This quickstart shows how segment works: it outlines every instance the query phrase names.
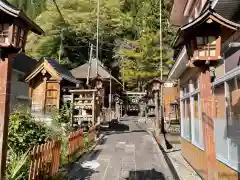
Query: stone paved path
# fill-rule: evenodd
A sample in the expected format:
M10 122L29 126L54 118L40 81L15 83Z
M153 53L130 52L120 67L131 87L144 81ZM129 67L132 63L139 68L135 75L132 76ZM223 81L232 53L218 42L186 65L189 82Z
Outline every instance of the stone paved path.
M154 139L145 131L141 129L137 122L137 119L133 117L128 117L121 121L122 125L118 127L115 131L107 132L103 138L101 144L97 145L92 154L83 160L75 163L74 166L69 174L69 180L175 180L165 160Z

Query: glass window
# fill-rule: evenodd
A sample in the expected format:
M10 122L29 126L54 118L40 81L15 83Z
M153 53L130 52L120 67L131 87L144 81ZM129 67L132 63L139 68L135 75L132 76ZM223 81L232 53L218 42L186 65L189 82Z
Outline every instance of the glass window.
M231 166L235 167L239 167L240 157L239 151L240 149L240 88L239 90L240 82L240 76L234 78L227 82L227 89L226 87L227 93L227 138L229 141L228 148L229 146L229 157L228 162Z
M185 137L186 139L191 140L191 115L190 104L190 100L189 98L185 100L185 127L184 125Z
M200 45L204 45L205 44L204 39L203 37L199 37L195 38L197 39L197 44Z
M194 126L194 131L195 135L194 138L195 136L194 142L198 144L199 146L200 142L200 138L199 140L200 134L200 128L199 123L200 125L199 120L200 120L199 117L199 105L198 98L198 94L194 96L194 120L193 118Z
M215 100L214 108L216 119L215 117L214 124L214 129L216 148L216 152L218 159L223 160L228 159L228 149L227 130L226 109L226 104L225 91L224 84L220 84L214 88L214 102Z
M23 29L21 29L21 31L19 39L19 45L20 47L23 46L24 42L24 37L25 33Z
M197 37L196 39L198 47L198 56L201 57L209 56L214 57L216 56L216 40L217 40L215 36L211 36L207 37Z

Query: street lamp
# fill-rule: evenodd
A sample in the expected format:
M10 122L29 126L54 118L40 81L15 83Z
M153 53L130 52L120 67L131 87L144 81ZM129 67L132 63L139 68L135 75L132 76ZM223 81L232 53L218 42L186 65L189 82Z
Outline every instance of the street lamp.
M0 24L0 53L1 51L0 58L0 110L1 108L0 115L0 179L5 179L5 169L6 165L7 145L8 131L9 113L9 104L11 96L11 85L12 77L11 79L12 69L12 64L14 55L21 51L23 51L25 47L28 32L31 31L39 35L43 34L43 30L27 17L22 11L18 10L6 1L0 1L0 17L1 15Z

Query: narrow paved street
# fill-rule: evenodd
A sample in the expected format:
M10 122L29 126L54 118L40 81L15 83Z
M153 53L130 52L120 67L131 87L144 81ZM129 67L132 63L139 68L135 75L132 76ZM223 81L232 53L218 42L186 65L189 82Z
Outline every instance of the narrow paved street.
M74 180L81 180L85 179L90 180L172 180L177 179L173 177L171 172L167 164L154 139L147 132L140 128L137 121L137 117L128 117L122 120L120 125L113 127L114 131L106 131L104 136L101 142L87 158L82 159L78 162L75 163L72 169L69 174L69 179Z

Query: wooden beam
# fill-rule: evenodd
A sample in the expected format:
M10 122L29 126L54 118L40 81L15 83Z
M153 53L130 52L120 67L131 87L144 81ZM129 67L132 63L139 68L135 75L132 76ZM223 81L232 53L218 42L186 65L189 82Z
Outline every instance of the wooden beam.
M46 111L46 102L47 88L47 78L45 77L42 79L44 80L43 83L44 84L43 87L43 93L44 91L43 100L43 106L42 104L43 107L42 108L45 115Z
M61 108L60 107L61 91L61 86L60 82L56 82L57 92L57 109Z
M97 92L97 89L78 89L74 90L69 90L70 93L85 92Z

